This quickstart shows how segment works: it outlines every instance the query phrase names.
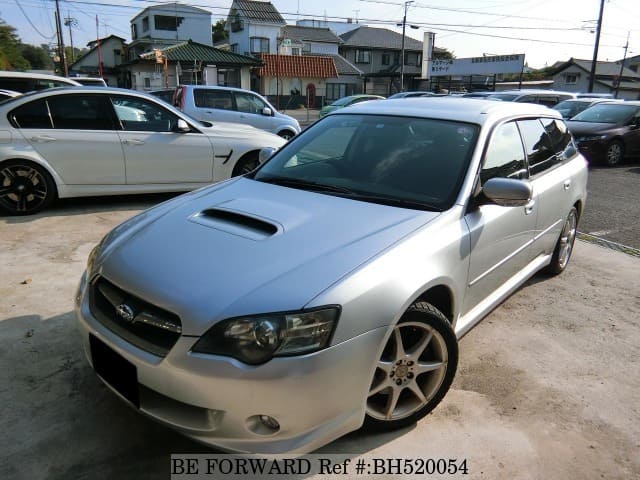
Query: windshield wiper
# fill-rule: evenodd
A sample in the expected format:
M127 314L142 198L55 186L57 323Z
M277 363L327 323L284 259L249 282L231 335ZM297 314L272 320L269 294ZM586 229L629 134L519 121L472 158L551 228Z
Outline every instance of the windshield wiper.
M258 181L296 188L318 191L336 193L350 195L354 193L347 188L333 185L324 184L308 180L297 178L274 176L268 176L268 177L257 179Z
M416 200L406 199L391 197L374 195L364 194L355 194L349 196L349 198L368 202L381 204L400 207L404 208L424 210L438 212L442 212L443 209L427 202Z

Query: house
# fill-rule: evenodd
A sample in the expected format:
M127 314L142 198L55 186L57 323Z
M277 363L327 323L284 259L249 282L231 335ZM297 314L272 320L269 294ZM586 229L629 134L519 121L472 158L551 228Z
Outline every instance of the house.
M230 8L226 23L226 28L229 34L229 43L232 52L246 55L277 54L277 43L281 28L286 25L286 22L271 2L248 0L234 0Z
M377 28L365 26L360 26L339 36L343 41L339 48L341 56L361 70L365 78L363 92L382 95L389 95L400 91L401 63L400 59L402 48L402 34L383 28ZM421 41L405 36L404 48L405 52L404 69L404 90L416 90L420 88L420 80L422 64L423 45ZM444 50L433 47L434 55Z
M640 55L635 56L624 59L624 66L637 73L640 73Z
M618 98L630 100L640 99L640 74L622 66L620 62L610 62L598 61L596 65L595 78L593 89L593 93L608 93L615 94L618 88ZM554 82L554 89L575 92L588 92L591 66L591 60L581 60L572 58L565 62L555 64L551 71Z
M211 13L203 9L178 3L167 3L150 6L144 9L130 20L132 41L128 47L128 60L133 61L141 54L190 40L205 45L212 46L212 28Z
M69 66L69 75L92 76L99 77L101 72L102 77L109 86L122 86L118 79L118 68L123 62L125 50L125 39L111 34L110 36L89 42L87 46L90 50ZM102 72L100 70L100 62L102 67Z
M244 56L189 40L154 51L142 54L135 60L126 65L129 75L130 84L129 88L136 90L154 90L169 87L174 87L179 84L199 84L228 86L248 89L250 87L251 69L262 65L261 61L253 57Z

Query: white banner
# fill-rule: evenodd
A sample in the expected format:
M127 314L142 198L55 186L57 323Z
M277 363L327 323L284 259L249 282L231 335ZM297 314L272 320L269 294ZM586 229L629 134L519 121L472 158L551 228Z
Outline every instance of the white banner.
M430 71L430 76L481 75L489 75L505 73L517 73L521 72L524 64L524 54L512 54L508 55L497 55L446 60L432 60Z

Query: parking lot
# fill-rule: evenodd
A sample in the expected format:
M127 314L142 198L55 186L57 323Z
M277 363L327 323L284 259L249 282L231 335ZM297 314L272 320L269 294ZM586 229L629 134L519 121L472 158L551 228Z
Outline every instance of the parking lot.
M441 405L418 425L390 434L355 432L320 450L385 458L467 458L470 479L588 478L627 479L640 477L640 335L640 259L579 241L569 270L557 278L534 277L461 341L461 357L456 381ZM90 250L108 230L137 212L172 196L166 194L135 197L75 199L61 202L35 217L0 217L0 356L2 367L0 379L1 478L57 479L168 478L170 453L209 453L213 452L139 415L121 402L95 377L82 354L72 312L74 291ZM583 231L601 233L611 240L639 247L638 201L640 177L637 164L610 170L596 169L591 172L588 209L581 226Z

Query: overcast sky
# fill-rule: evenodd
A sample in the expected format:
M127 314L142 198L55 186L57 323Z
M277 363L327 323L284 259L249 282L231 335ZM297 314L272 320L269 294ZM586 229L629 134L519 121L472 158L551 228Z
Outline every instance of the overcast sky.
M495 54L525 53L525 62L536 68L573 58L591 59L593 54L594 32L601 0L417 0L408 7L407 24L416 25L418 29L407 28L407 34L422 41L423 31L436 31L436 45L450 50L459 58ZM273 0L272 2L289 23L295 23L296 18L314 18L338 21L350 18L362 24L398 29L395 25L403 20L404 2L396 0L367 1L363 0ZM99 36L114 34L131 41L129 20L145 7L163 2L152 0L60 0L62 16L74 18L73 37L75 46L85 46L87 42L96 38L95 16L99 15ZM640 55L640 0L609 0L605 2L604 19L598 59L614 61L622 58L628 31L630 35L628 56ZM55 42L54 12L55 4L54 0L0 0L0 18L16 28L22 42L36 44ZM193 0L180 2L212 11L212 23L219 19L226 18L232 0ZM69 45L69 29L64 27L65 43Z

